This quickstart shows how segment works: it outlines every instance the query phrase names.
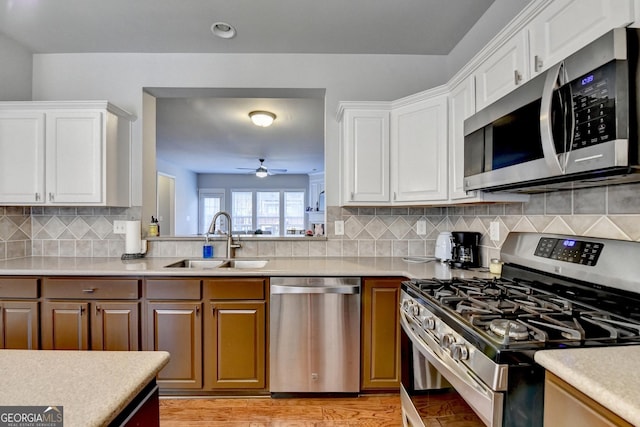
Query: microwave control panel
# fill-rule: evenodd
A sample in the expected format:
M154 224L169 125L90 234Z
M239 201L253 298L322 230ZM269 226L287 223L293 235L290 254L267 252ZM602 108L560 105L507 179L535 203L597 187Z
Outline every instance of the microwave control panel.
M591 266L595 266L605 244L597 242L589 242L571 239L545 238L541 238L533 255L537 256L566 262Z
M616 89L615 87L616 63L613 61L602 66L590 73L584 75L570 83L574 107L575 123L575 131L572 149L578 149L616 139L615 98Z

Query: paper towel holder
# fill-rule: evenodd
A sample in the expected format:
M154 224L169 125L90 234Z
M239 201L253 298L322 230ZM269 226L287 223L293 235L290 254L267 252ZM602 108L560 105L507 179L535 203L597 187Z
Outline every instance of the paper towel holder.
M141 252L139 253L126 253L122 254L121 259L121 260L125 260L138 259L145 257L147 250L147 240L140 240Z

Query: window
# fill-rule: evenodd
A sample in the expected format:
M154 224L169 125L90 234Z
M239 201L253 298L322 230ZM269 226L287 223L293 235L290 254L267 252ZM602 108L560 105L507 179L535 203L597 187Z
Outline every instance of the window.
M236 233L245 234L254 230L253 211L253 195L251 191L232 191L232 207L231 214L233 223L232 227L232 231Z
M285 235L285 233L303 233L305 228L305 190L274 190L270 191L246 190L231 190L232 206L231 212L234 233L245 233L257 230L274 235Z
M199 189L199 219L198 230L199 234L203 234L207 232L214 215L221 210L222 210L225 205L224 200L224 196L225 192L224 189Z

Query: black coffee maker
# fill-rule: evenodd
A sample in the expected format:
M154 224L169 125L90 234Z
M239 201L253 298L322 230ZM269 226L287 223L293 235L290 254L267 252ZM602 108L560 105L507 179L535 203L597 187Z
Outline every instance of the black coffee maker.
M479 246L481 234L477 232L460 232L452 231L452 238L453 242L452 249L452 266L460 268L480 267L479 250Z

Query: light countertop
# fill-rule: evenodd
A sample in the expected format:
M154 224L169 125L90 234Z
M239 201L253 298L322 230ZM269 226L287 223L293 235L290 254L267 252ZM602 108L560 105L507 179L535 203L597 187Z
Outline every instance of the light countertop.
M63 406L64 427L80 426L85 427L107 425L133 400L169 360L169 352L119 352L97 351L72 351L0 350L0 376L3 385L0 389L0 406Z
M27 257L0 261L0 275L34 275L133 276L305 276L388 276L418 278L438 278L445 279L453 277L490 277L487 269L452 269L447 265L436 261L418 262L413 258L409 261L394 257L271 257L265 267L256 269L236 269L222 268L206 269L166 268L166 266L185 258L162 258L154 257L123 261L118 258Z
M634 425L640 425L640 345L610 347L548 350L539 351L535 353L535 361L560 378L594 400Z

